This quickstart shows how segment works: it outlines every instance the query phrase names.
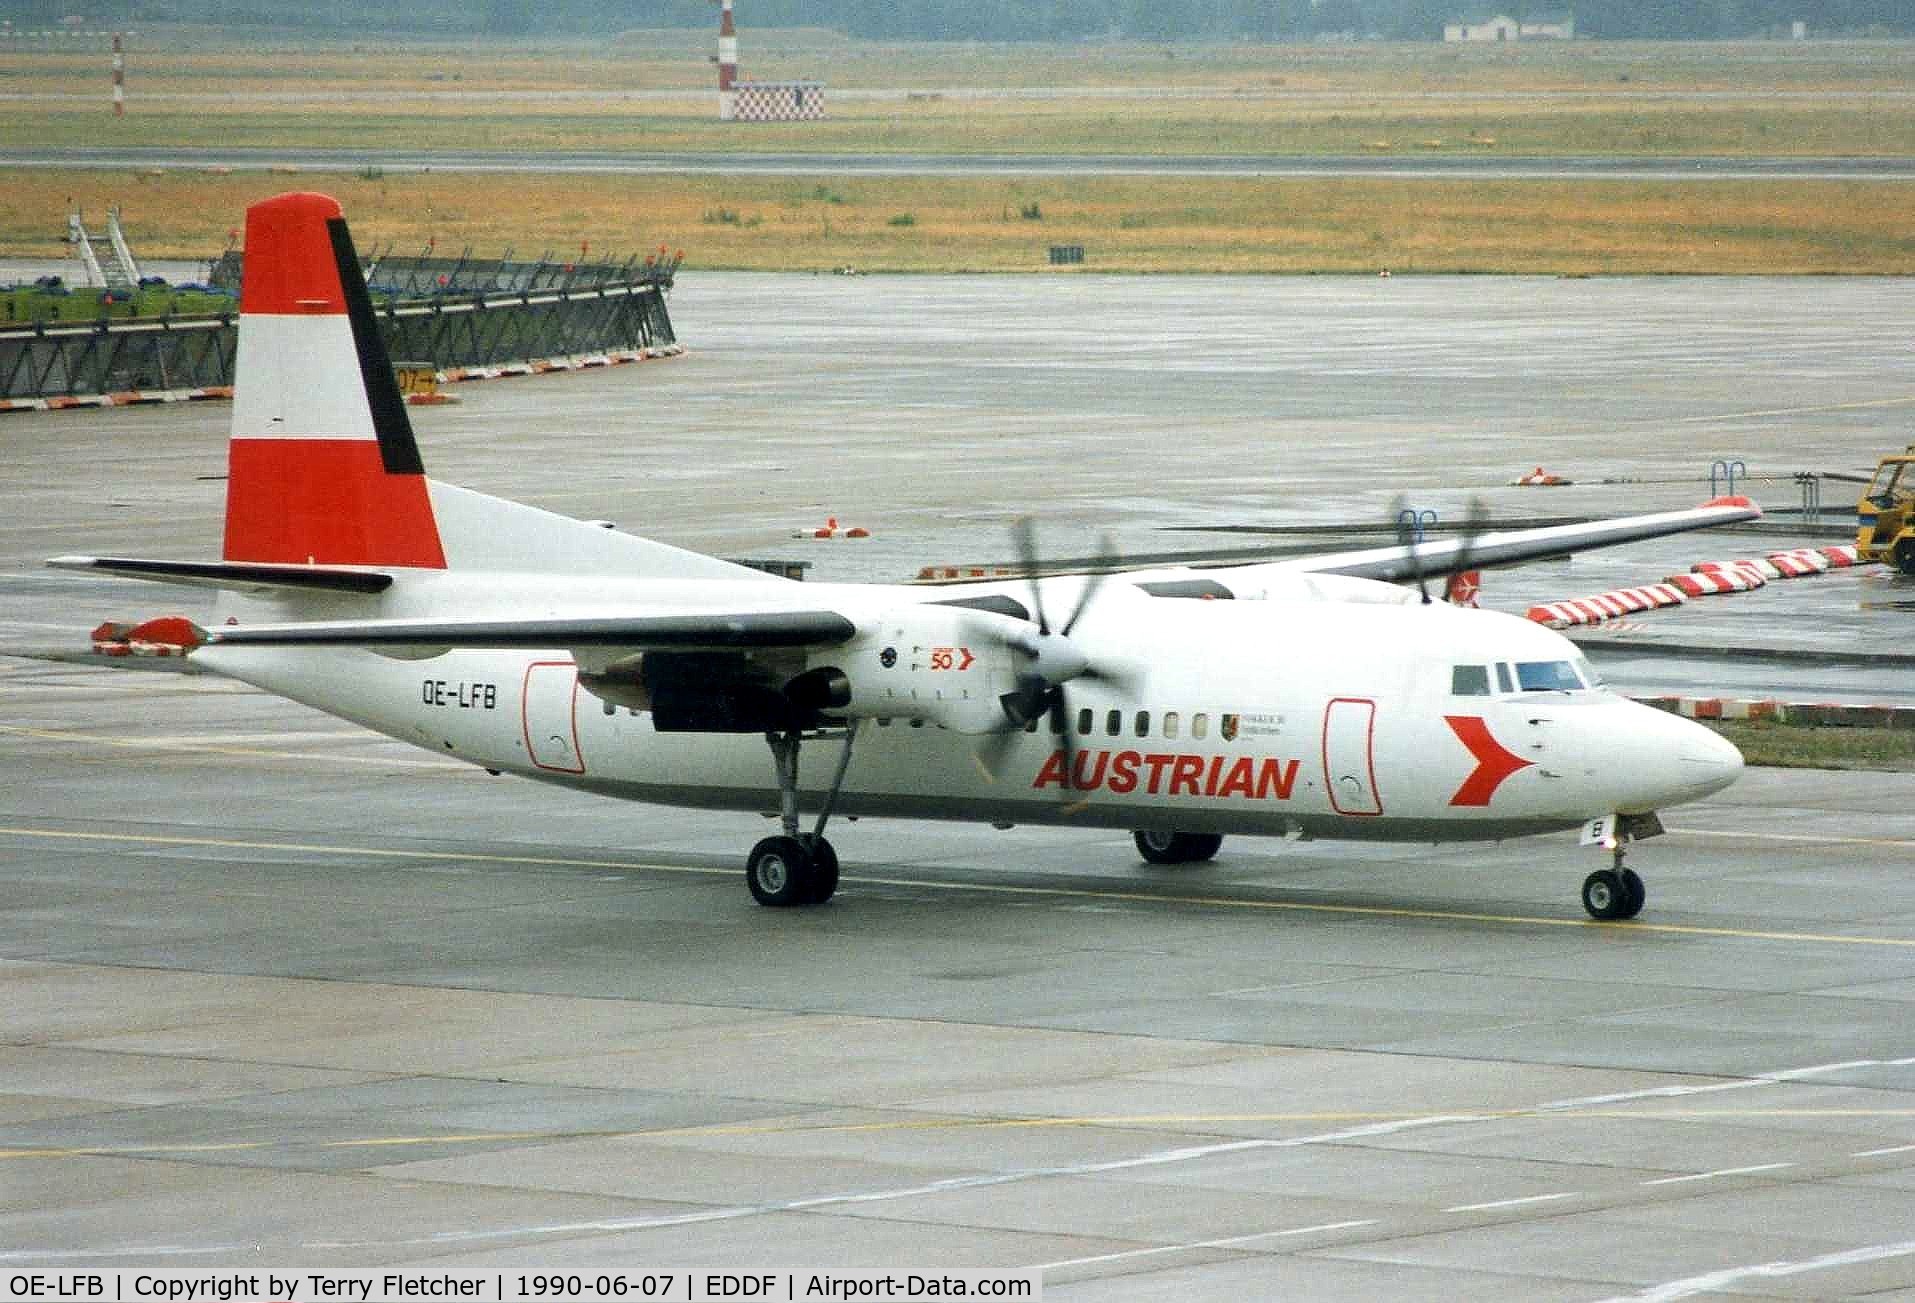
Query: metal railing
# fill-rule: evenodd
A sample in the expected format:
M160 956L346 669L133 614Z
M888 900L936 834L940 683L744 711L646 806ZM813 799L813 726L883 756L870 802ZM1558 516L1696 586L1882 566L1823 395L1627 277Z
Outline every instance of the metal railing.
M495 366L539 359L658 347L676 343L664 296L678 262L556 266L414 259L404 263L374 262L374 269L403 274L405 285L445 278L445 285L429 293L376 292L377 310L389 356L429 362L438 368ZM233 382L237 313L206 316L124 317L73 323L32 323L0 330L0 399L32 399L225 386Z

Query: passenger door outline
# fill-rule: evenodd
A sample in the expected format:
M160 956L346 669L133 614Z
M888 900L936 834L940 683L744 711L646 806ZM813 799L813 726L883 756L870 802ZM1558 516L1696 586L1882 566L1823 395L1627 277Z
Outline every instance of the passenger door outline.
M578 739L576 707L578 689L576 664L568 662L534 662L527 666L522 691L522 728L529 758L535 767L551 772L584 774L585 762Z
M1374 699L1341 697L1330 700L1325 710L1322 743L1323 770L1331 807L1338 814L1356 817L1376 817L1384 812L1375 777L1373 741L1374 737L1375 705Z

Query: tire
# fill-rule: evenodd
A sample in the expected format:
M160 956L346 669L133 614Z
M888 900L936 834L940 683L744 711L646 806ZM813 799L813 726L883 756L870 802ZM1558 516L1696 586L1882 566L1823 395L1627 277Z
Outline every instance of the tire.
M1915 576L1915 538L1904 538L1897 542L1892 553L1892 561L1897 570L1904 575Z
M1184 833L1159 830L1139 830L1132 835L1140 857L1151 864L1174 865L1208 861L1218 853L1223 840L1221 835Z
M1646 887L1642 879L1635 871L1626 868L1621 871L1620 876L1625 893L1625 911L1617 917L1625 919L1635 918L1641 911L1646 901Z
M747 859L747 882L752 895L759 904L772 907L784 907L807 903L810 892L816 888L811 856L801 840L781 835L763 839L754 846Z
M1592 918L1604 921L1611 921L1627 917L1630 895L1622 877L1613 870L1603 869L1590 873L1583 883L1581 895L1583 906Z
M827 902L835 892L840 875L838 858L829 840L805 835L802 840L810 856L811 870L811 885L803 904L821 904Z

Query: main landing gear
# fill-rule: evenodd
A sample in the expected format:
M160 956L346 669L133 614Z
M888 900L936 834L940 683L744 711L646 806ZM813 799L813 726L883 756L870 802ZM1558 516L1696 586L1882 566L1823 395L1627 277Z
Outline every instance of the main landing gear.
M1605 921L1614 921L1634 918L1639 914L1646 900L1646 888L1640 876L1623 865L1627 837L1619 831L1614 842L1612 867L1592 872L1584 881L1581 892L1583 907L1594 918Z
M1135 845L1141 857L1149 863L1161 865L1176 865L1208 861L1216 855L1222 844L1222 835L1174 832L1158 830L1146 830L1133 833Z
M836 770L812 832L800 834L797 795L798 761L802 735L797 729L767 733L766 739L775 760L783 834L762 839L750 850L746 870L748 887L759 904L776 907L821 904L832 897L839 882L839 863L834 849L824 836L824 830L845 778L859 721L853 720L846 724Z

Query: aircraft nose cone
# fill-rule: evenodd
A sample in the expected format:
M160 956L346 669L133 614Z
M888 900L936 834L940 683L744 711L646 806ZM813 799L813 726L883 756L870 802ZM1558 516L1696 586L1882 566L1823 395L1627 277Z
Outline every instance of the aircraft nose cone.
M1701 799L1728 787L1742 773L1743 757L1735 746L1698 722L1635 703L1626 703L1614 718L1630 739L1616 765L1609 770L1616 810L1637 813Z
M1726 739L1701 725L1693 725L1677 753L1681 768L1694 776L1694 780L1700 789L1696 795L1708 795L1725 788L1734 782L1744 769L1744 759L1738 748Z

